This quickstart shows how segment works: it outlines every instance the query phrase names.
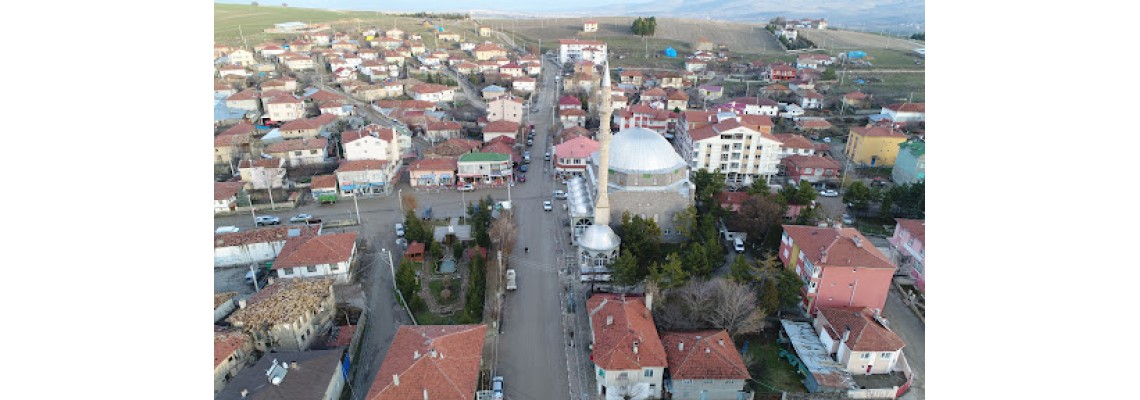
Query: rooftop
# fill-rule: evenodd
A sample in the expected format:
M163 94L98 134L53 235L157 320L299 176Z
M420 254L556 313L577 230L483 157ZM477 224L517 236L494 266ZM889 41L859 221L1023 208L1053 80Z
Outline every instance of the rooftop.
M332 295L332 279L293 279L281 280L263 289L249 299L247 307L236 311L226 320L239 326L259 327L264 326L276 326L282 324L290 324L297 321L304 316L317 312L323 302Z
M835 266L873 268L896 269L895 265L865 237L854 228L842 228L790 225L783 225L784 230L807 256L810 261L817 266Z
M381 170L391 162L388 160L354 160L350 161L342 162L335 172L349 172L358 171Z
M350 261L355 251L357 234L356 232L343 233L317 236L300 236L289 239L281 250L272 266L272 269L290 268L304 266L313 266L321 264L333 264Z
M607 294L594 294L587 302L595 342L591 355L595 364L604 370L626 370L667 366L665 351L656 331L651 314L647 308L642 296Z
M341 364L341 354L344 350L337 349L333 350L313 350L301 352L281 352L264 355L255 366L242 370L227 383L225 388L214 398L218 400L297 400L322 398ZM266 375L275 361L289 364L279 385L272 384ZM243 396L242 392L248 390L247 396Z
M403 400L429 397L433 400L474 399L477 386L486 332L486 325L456 325L444 326L423 325L419 326L400 326L364 400Z
M299 226L276 226L257 228L228 233L215 234L214 244L216 248L245 245L255 243L265 243L277 241L284 241L290 237L294 236L312 234L319 234L320 229L319 226L307 225Z
M827 320L823 327L833 340L841 340L846 329L850 328L847 345L852 351L863 352L891 352L900 350L906 346L905 342L887 327L877 321L871 309L843 308L825 308L821 307L818 312Z
M740 354L726 331L722 329L685 332L664 332L660 338L666 352L668 367L672 379L750 379L751 377L744 364Z

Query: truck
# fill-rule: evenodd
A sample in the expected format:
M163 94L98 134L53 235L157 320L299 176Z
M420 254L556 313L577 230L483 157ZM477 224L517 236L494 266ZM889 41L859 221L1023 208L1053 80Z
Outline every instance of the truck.
M514 269L507 269L506 274L507 281L506 288L508 290L517 290L516 273Z

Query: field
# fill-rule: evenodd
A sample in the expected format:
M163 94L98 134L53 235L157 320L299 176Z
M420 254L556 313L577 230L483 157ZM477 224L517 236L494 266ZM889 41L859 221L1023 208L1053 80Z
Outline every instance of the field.
M841 93L846 93L858 89L865 93L873 95L875 99L888 102L901 102L910 99L914 102L924 102L925 96L925 74L921 72L915 73L880 73L855 70L849 70L844 73L843 85L833 85L832 90ZM861 86L857 86L853 82L857 77L869 81Z
M818 46L834 52L856 50L870 51L872 49L883 49L908 52L925 46L921 42L876 34L850 31L805 29L799 31L803 37L813 42Z
M426 46L435 47L433 28L421 26L422 18L400 17L367 11L334 11L328 10L223 4L214 3L214 39L216 43L231 45L241 45L241 33L245 35L246 40L251 46L272 39L288 38L293 35L285 34L265 33L264 29L273 27L275 23L295 21L310 23L329 23L334 29L347 32L354 31L359 27L375 27L386 29L394 26L410 34L422 34ZM432 18L432 22L444 28L446 33L457 33L470 41L477 37L477 24L473 21L462 21ZM477 38L497 42L501 42L496 38ZM454 43L452 47L459 48Z
M656 35L650 38L650 50L663 51L666 45L677 43L688 43L687 49L691 48L699 38L704 37L715 43L722 43L728 46L729 50L736 53L761 54L783 53L783 49L771 34L764 31L762 25L687 19L659 18ZM533 19L505 20L499 19L482 21L508 34L514 30L516 37L532 42L542 39L544 49L554 49L557 40L570 38L603 40L607 41L624 38L635 39L637 46L625 46L625 43L612 43L611 48L615 51L639 51L644 53L644 46L641 42L641 38L632 34L630 30L634 17L601 17L588 19L598 21L599 29L596 33L582 33L582 25L586 18ZM653 43L655 39L659 41L660 47L654 48ZM681 53L682 48L674 47Z

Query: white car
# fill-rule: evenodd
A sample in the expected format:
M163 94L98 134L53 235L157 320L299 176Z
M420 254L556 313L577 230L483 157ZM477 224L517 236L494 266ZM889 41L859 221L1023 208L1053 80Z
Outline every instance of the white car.
M396 224L395 225L395 232L398 238L399 237L403 237L405 233L404 228L402 223L398 223Z
M820 196L827 197L838 197L839 193L835 190L831 189L827 189L820 192Z
M473 185L471 184L465 184L458 187L458 191L463 192L473 191L474 189Z
M826 143L831 143L832 140L831 137L825 137L824 139L823 137L823 142Z
M543 203L543 207L544 211L552 211L553 209L552 202L550 201L544 201Z
M504 399L503 387L504 379L502 376L497 376L492 379L492 398L497 400L498 399Z
M562 190L554 190L552 196L553 194L553 198L557 199L561 199L563 200L567 198L567 194Z

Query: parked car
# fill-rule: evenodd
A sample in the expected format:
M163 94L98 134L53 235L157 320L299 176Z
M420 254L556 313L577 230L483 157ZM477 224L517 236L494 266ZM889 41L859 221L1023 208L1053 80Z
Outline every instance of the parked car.
M853 224L853 218L848 214L844 213L842 216L842 223L846 225L850 225Z
M524 164L520 166L519 169L520 172L527 172L528 170L528 166L525 164Z
M526 142L527 146L532 146L533 144L533 139L529 138L528 138Z
M464 184L459 186L458 187L458 191L463 192L467 192L475 190L472 184Z
M404 227L402 223L399 223L395 224L395 232L398 238L399 237L403 237L405 233L404 231Z
M218 227L215 232L216 234L227 233L239 232L240 230L241 229L235 226L221 226L223 227Z
M831 143L832 140L831 137L824 137L823 140L824 143Z
M551 156L549 152L549 151L544 154L544 160L549 161Z
M831 189L826 189L819 192L820 196L825 197L838 197L839 193L835 190Z
M289 219L291 223L308 223L313 224L320 223L322 219L316 218L309 214L299 214Z
M521 174L516 177L516 181L520 182L521 183L525 183L526 181L526 176Z
M280 225L280 218L275 216L259 216L255 218L255 223L257 226L274 225Z
M552 211L553 209L552 202L550 201L544 201L543 203L543 207L544 211Z
M553 191L553 197L556 199L565 199L567 198L567 194L562 190L557 190Z
M744 244L742 239L738 238L734 238L734 248L737 253L743 253L745 249Z

